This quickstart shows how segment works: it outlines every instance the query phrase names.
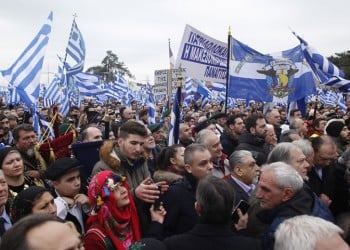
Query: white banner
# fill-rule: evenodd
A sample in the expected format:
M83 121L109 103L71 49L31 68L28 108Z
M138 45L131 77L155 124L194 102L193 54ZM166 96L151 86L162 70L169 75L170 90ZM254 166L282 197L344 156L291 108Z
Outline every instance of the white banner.
M176 68L180 67L186 69L186 76L196 79L207 81L226 83L227 59L228 49L227 44L210 37L199 31L189 25L186 25L184 33L178 54L176 64Z

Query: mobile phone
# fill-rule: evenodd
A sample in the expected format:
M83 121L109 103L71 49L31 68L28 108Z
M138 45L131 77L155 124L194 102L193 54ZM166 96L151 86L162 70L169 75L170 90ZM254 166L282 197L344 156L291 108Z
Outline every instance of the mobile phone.
M247 212L250 206L246 201L242 200L240 200L236 207L235 207L233 212L231 216L231 218L234 223L238 223L239 217L237 209L239 208L241 210L242 214L248 213Z
M160 197L156 200L155 199L154 205L153 203L154 209L155 211L160 209L161 201ZM158 186L158 189L160 193L161 191L161 186ZM160 196L161 192L159 195Z

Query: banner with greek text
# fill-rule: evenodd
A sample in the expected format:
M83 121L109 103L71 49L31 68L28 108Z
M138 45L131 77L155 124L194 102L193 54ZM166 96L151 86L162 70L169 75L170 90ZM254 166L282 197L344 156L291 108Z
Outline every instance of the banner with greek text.
M211 37L188 25L186 25L181 44L179 50L176 63L176 68L180 67L186 69L186 76L196 79L207 81L226 83L227 61L228 48L226 43L219 41Z

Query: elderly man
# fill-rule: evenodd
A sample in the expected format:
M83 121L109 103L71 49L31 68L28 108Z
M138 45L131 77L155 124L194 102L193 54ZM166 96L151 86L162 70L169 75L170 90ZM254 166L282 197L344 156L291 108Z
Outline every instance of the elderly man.
M36 159L35 154L35 147L38 141L38 139L33 126L28 124L20 124L13 130L14 144L16 148L20 153L24 162L25 170L26 175L28 175L34 178L38 178L43 176L44 172L45 166L41 166L41 162Z
M266 116L267 123L272 125L273 127L278 140L279 140L281 134L281 130L283 129L280 128L281 118L279 111L277 109L273 109L267 113Z
M317 217L306 215L302 215L300 216L296 216L287 220L280 224L275 234L276 242L275 240L274 250L293 250L297 249L310 250L320 249L324 250L329 249L345 250L349 250L349 247L343 239L342 240L341 234L343 233L342 229L332 223Z
M213 131L208 129L204 129L199 132L197 137L196 142L199 143L206 145L211 155L211 160L213 164L213 169L212 174L217 177L222 178L230 173L229 166L229 162L227 158L227 155L222 153L223 148L220 141L219 137Z
M306 157L302 151L297 145L287 142L282 142L284 143L279 143L270 153L268 157L267 163L271 163L281 161L279 162L284 162L292 166L300 175L303 179L304 181L308 180L307 174L310 169L310 164L306 161Z
M259 173L259 169L253 156L251 152L244 150L240 150L232 153L229 159L229 166L230 174L224 178L233 186L235 194L236 199L235 200L235 206L241 200L248 202L250 197L255 189L255 184L256 178Z
M335 161L338 156L336 144L334 142L329 136L324 135L317 137L312 140L312 146L314 150L313 166L308 174L309 179L308 183L311 189L328 205L332 211L336 216L340 212L344 211L344 208L340 205L342 200L347 199L347 194L337 188L345 185L344 175L339 174Z
M271 164L267 165L262 168L257 190L256 195L260 202L261 211L256 215L262 222L269 225L263 236L263 248L272 250L274 245L274 234L280 223L289 218L300 215L306 214L320 217L329 221L333 221L334 220L332 215L328 208L315 196L311 190L303 188L304 183L302 178L294 168L289 165L282 162L276 162Z

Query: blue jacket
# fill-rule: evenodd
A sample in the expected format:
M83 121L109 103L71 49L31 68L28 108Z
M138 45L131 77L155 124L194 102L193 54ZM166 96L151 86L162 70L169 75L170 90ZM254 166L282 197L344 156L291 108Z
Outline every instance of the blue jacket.
M328 207L317 197L307 185L303 185L305 186L291 199L281 204L275 208L271 210L264 210L260 211L257 215L260 220L265 223L270 225L263 235L262 240L263 249L269 250L273 250L274 242L275 241L274 234L278 226L285 220L292 217L305 214L314 216L319 217L328 221L334 222L334 218Z

